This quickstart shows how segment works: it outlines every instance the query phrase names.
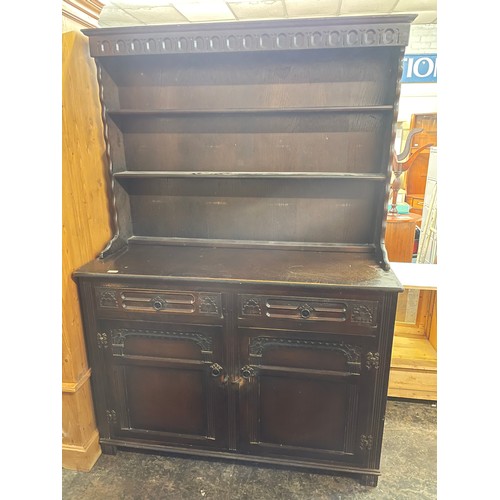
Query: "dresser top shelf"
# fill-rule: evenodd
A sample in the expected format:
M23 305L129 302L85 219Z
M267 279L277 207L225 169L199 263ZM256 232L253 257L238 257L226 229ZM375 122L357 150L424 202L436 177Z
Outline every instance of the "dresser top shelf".
M185 24L82 30L89 39L90 55L96 59L109 168L110 204L115 236L101 253L102 261L85 266L81 272L162 280L192 280L258 283L399 290L401 285L389 270L384 237L402 61L414 15L395 15Z
M105 56L117 56L146 54L224 52L247 51L292 50L335 48L391 46L405 46L408 42L410 24L417 16L413 14L409 15L402 14L387 16L361 16L330 18L293 19L279 20L196 23L188 24L103 28L82 30L91 40L91 55L100 57Z
M75 277L83 277L123 279L151 279L165 282L172 281L191 281L235 284L247 283L280 285L315 286L338 288L376 289L380 291L402 291L402 286L393 272L381 269L372 255L347 252L331 252L266 249L195 247L152 245L130 245L125 251L100 260L95 260L82 267L75 273Z

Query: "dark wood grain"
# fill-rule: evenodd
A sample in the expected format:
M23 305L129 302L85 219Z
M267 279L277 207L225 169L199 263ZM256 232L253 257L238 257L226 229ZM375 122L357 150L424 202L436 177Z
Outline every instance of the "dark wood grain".
M74 272L80 288L98 423L104 452L112 453L120 446L359 474L363 484L377 485L396 301L402 286L389 267L383 242L402 57L413 16L345 18L202 24L86 30L98 68L109 168L110 210L116 234L103 255Z
M246 114L242 117L235 114L166 116L160 114L146 115L114 115L113 119L118 125L124 141L124 159L132 170L189 170L274 171L330 171L360 173L385 173L386 165L381 164L383 150L379 146L392 123L392 114L385 111L363 112L300 112L292 113Z
M74 275L97 278L119 280L130 279L151 279L159 281L194 281L217 282L286 284L294 286L319 285L342 288L374 289L392 291L402 291L402 286L392 271L384 271L375 263L370 255L339 252L308 252L288 250L221 248L169 246L133 245L126 252L101 260L96 260L80 268Z

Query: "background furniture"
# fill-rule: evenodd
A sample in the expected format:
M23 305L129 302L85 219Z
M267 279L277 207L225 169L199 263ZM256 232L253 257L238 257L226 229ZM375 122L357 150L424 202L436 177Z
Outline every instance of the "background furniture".
M62 297L63 303L62 314L62 465L67 468L86 471L90 470L100 455L99 438L94 416L90 384L91 371L87 361L77 288L72 278L73 270L93 258L111 236L108 202L105 189L105 165L103 154L105 147L102 131L101 114L95 65L88 53L88 45L86 37L77 31L63 34L62 115L63 149L62 194L63 208Z
M396 116L401 62L413 16L324 19L88 30L91 54L96 59L103 107L115 235L99 258L75 271L83 311L101 445L105 453L114 453L119 446L194 454L359 474L364 484L377 484L397 294L403 289L390 268L382 241L386 214L393 124Z
M388 214L386 223L385 244L388 256L390 262L412 262L414 248L416 225L420 226L421 216L412 213L400 214L396 215Z
M392 353L388 395L392 397L437 401L437 269L435 265L424 264L394 263L393 268L400 279L405 289L398 299L394 340Z
M406 174L405 182L407 195L406 200L411 206L411 212L422 215L425 193L430 150L426 149L420 153L418 157ZM412 138L411 152L417 151L419 147L426 144L430 144L437 146L437 113L426 113L424 114L413 114L410 123L410 130L416 128L421 128L424 130Z
M422 231L420 239L417 257L417 262L434 264L437 263L437 147L433 147L430 151L428 166L426 187L423 207L421 227Z

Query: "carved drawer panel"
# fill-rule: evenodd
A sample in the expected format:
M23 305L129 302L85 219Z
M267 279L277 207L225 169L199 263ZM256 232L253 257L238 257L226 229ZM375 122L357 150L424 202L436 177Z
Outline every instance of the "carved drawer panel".
M361 373L361 350L359 346L338 341L329 340L323 341L311 340L307 338L288 338L284 336L274 336L267 334L263 336L251 337L248 342L248 358L251 366L279 366L293 369L318 370L347 373L356 375Z
M238 298L238 316L240 323L248 325L253 323L257 326L275 323L280 323L290 328L307 328L307 324L314 325L315 331L319 325L323 325L325 331L336 331L345 330L353 333L357 331L373 333L378 327L379 320L378 318L379 304L378 300L362 300L346 298L333 299L298 297L289 297L246 295L241 294Z
M202 316L222 318L221 293L169 290L153 289L102 287L95 287L95 294L98 309L102 311L124 311L134 313L149 313Z

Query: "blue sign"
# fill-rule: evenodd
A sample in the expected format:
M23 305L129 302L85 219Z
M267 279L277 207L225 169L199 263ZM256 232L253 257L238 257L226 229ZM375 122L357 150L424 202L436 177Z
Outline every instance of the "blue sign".
M413 55L409 54L404 56L403 61L403 70L401 82L404 83L437 83L437 54L415 54Z

